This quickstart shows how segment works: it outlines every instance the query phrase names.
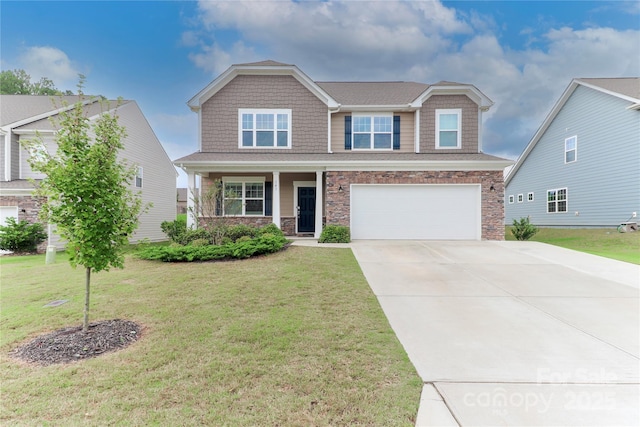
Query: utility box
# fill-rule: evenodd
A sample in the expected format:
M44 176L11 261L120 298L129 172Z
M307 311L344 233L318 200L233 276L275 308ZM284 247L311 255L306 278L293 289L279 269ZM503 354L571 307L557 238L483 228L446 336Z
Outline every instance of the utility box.
M621 223L618 227L618 231L621 233L634 232L638 230L638 226L636 222L624 222L626 223Z
M47 264L51 264L55 263L56 254L57 248L54 246L49 245L51 246L47 246L46 253L45 263Z

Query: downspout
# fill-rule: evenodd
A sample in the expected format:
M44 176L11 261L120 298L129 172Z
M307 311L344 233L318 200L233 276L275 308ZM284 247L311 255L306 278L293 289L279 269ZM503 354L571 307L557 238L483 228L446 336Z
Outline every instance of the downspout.
M414 149L415 153L420 153L420 109L417 109L414 114L415 115L414 126Z

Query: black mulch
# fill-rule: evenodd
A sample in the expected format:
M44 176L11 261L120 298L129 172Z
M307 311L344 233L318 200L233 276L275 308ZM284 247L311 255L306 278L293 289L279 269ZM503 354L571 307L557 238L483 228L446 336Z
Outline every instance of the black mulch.
M67 363L84 359L96 357L102 354L115 351L126 347L138 339L141 334L141 326L134 322L120 319L114 319L91 323L87 333L82 332L82 326L64 328L45 335L40 336L13 350L10 355L15 358L28 362L45 366L60 363Z

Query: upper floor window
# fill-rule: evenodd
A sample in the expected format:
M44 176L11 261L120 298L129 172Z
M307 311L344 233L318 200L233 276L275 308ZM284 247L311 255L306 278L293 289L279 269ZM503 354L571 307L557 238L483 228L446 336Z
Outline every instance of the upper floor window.
M565 163L569 163L577 161L577 136L573 136L565 139Z
M559 189L547 190L547 213L567 212L568 208L568 203L567 188L563 188Z
M454 149L461 148L461 109L438 109L436 112L436 149Z
M353 147L354 150L369 150L373 149L388 150L392 150L393 120L393 115L384 115L364 116L354 115L352 119Z
M263 109L259 110L239 109L239 148L291 148L291 109Z
M143 184L143 168L140 166L139 165L136 169L135 182L135 187L138 188L142 188Z
M534 200L534 194L533 192L529 192L528 195L528 200L529 202L533 202Z
M509 204L513 204L515 199L514 200L514 195L509 195L508 199L509 203Z
M519 194L518 193L517 198L518 203L522 203L524 201L524 197L523 194Z

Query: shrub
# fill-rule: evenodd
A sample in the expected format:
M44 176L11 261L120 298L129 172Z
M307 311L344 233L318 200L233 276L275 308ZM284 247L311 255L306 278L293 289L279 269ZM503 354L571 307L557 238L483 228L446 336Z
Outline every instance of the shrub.
M271 234L275 236L284 236L284 232L278 227L275 224L271 223L261 227L258 231L258 235L269 234Z
M198 238L200 239L196 239L190 242L190 246L195 247L200 247L210 245L210 243L209 239L203 238Z
M187 217L183 216L173 221L165 221L161 223L161 229L167 236L170 239L174 242L179 242L181 239L183 234L187 231L186 218Z
M255 237L258 233L258 229L257 228L241 224L228 227L226 231L225 237L228 237L231 241L235 242L239 239L243 237L247 237L251 238Z
M203 228L196 229L190 229L185 231L175 242L185 246L196 240L202 239L206 239L211 245L212 241L212 238L209 232Z
M510 230L514 237L518 240L528 240L532 237L539 231L538 227L531 224L528 217L524 217L519 220L513 219L513 226Z
M147 260L160 260L166 262L181 262L204 261L237 258L242 259L257 255L272 253L281 250L287 242L286 238L267 233L253 239L240 239L243 241L217 246L213 245L201 246L158 246L145 248L138 252L138 257Z
M8 217L6 221L7 226L0 226L0 249L5 250L9 250L15 252L36 252L38 244L42 243L47 237L42 224L38 223L31 224L25 220L19 222L13 217Z
M323 230L319 239L319 243L350 243L350 231L349 227L345 226L337 225L326 225Z

